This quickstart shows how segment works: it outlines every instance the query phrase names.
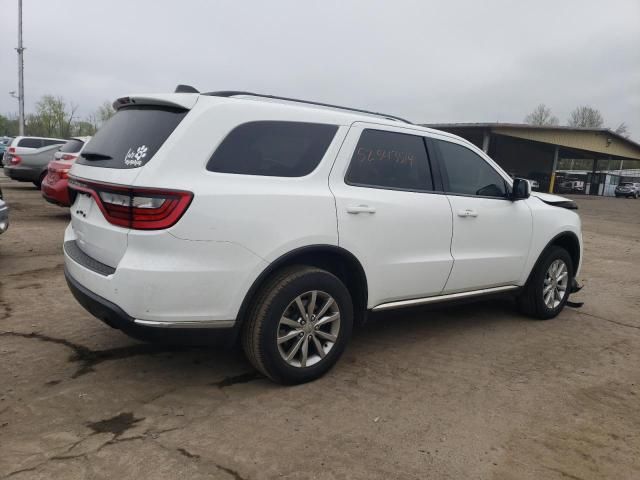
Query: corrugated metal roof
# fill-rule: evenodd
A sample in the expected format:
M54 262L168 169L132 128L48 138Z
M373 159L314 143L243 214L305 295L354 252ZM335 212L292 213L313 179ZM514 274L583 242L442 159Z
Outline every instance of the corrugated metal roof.
M542 126L525 124L489 122L490 123L456 123L422 124L426 127L438 129L489 129L495 133L562 146L618 156L633 159L640 159L640 144L607 128L589 128L562 126ZM610 138L611 142L606 141Z

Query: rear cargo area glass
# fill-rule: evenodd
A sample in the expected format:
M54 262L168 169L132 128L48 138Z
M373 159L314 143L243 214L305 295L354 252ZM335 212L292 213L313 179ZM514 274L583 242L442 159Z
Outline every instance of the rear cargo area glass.
M133 106L122 108L109 120L105 124L88 143L77 163L98 167L121 169L137 168L145 165L154 155L186 115L188 110L173 108L153 106Z

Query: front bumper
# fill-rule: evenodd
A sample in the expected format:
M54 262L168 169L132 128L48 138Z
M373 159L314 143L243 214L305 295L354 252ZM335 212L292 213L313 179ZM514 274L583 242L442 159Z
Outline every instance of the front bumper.
M68 286L75 299L91 314L111 327L122 331L128 335L140 340L171 344L190 345L208 345L217 344L230 345L234 343L239 330L233 326L225 328L161 328L140 323L130 316L117 305L87 289L76 280L65 266L64 274Z

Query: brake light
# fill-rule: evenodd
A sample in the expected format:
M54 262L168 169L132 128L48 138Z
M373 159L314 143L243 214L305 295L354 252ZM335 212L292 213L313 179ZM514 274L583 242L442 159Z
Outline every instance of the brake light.
M74 160L78 157L75 155L67 154L63 154L61 158L61 160Z
M69 189L89 194L94 198L105 218L109 223L127 228L142 230L157 230L169 228L179 220L187 209L193 197L191 192L150 188L141 188L82 181L70 176L69 181Z
M19 156L17 155L14 155L10 156L10 163L11 165L15 165L19 164L22 160L23 159Z
M15 147L9 147L8 150L9 153L15 153L16 149Z

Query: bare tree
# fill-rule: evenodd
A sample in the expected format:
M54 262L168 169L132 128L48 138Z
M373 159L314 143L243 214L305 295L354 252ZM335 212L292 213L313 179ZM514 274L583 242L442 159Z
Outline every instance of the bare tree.
M618 134L625 137L625 138L629 138L628 126L627 126L625 122L621 122L618 126L614 131Z
M100 127L116 113L111 103L106 100L98 109L95 114L96 127Z
M573 127L596 128L601 128L604 123L603 115L596 109L586 105L584 106L580 106L572 111L568 120L568 125Z
M528 124L534 125L543 126L547 125L552 126L558 125L558 118L552 115L551 109L544 104L539 104L532 112L525 117L524 121Z

